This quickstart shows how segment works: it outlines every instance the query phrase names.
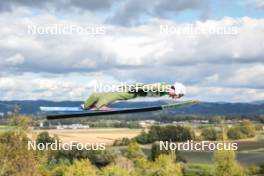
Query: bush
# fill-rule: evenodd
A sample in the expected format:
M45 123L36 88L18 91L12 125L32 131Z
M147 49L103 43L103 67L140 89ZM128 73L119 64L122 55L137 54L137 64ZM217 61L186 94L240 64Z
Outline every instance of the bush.
M260 168L255 165L251 165L253 166L249 166L247 169L247 175L256 175L260 173Z
M80 160L82 159L87 160L87 159L93 164L99 167L108 165L108 164L112 162L114 157L110 151L108 150L78 150L75 148L72 149L74 150L62 150L54 151L50 152L49 160L53 160L58 161L67 159L68 160L71 162L73 162L75 160Z
M139 145L140 144L138 144L134 141L130 143L127 150L124 155L129 159L134 159L141 158L145 156Z
M55 141L56 140L52 137L50 137L48 132L44 131L44 132L39 133L36 139L36 142L37 144L42 143L44 144L49 143L54 143Z
M129 158L127 158L123 156L119 155L114 158L116 159L114 159L112 164L114 164L114 165L119 167L120 168L124 169L130 172L134 170L134 165L133 161L128 159Z
M201 134L204 140L215 141L217 140L218 133L217 132L214 128L210 127L206 128L203 128Z
M90 160L75 160L72 165L71 165L66 169L65 176L94 176L98 175L96 173L96 168L88 161Z
M184 175L187 176L213 176L213 166L204 164L191 164L187 165L184 169Z
M64 176L64 174L67 169L70 165L69 161L65 159L66 160L62 160L58 162L52 162L52 161L48 163L42 163L39 168L41 175L46 176Z
M151 150L151 160L155 161L157 157L158 158L161 154L168 154L171 152L168 150L160 150L160 147L158 142L154 142L152 145Z
M113 144L113 146L126 146L130 144L131 140L128 138L122 138L121 140L119 139L115 140Z
M264 163L260 164L259 168L260 168L259 172L260 174L264 174Z
M168 155L160 155L156 160L155 162L146 160L147 159L142 158L137 160L135 164L136 166L136 171L137 175L150 176L172 176L170 175L177 176L181 176L182 174L182 169L181 165L175 162L174 158Z
M175 126L170 125L166 126L151 126L151 127L148 133L147 133L143 131L140 135L136 137L137 142L144 144L151 143L157 141L169 141L174 142L191 140L194 139L194 133L191 128L180 126Z
M102 176L129 176L132 174L128 173L130 172L126 170L114 165L110 165L112 166L106 166L106 167L102 169Z
M245 174L243 168L239 165L235 159L236 157L235 152L231 150L219 150L214 153L214 167L215 167L214 171L214 175L217 176L245 176Z
M27 144L29 140L27 137L26 133L22 131L10 131L4 133L0 135L0 171L1 171L0 175L38 175L38 167L39 159L38 155L35 151L29 150L28 151Z
M242 122L241 121L240 128L241 132L247 137L253 137L255 136L256 130L255 125L251 122L247 120L246 120Z
M148 134L148 133L145 132L145 130L142 130L140 134L141 135L139 135L135 138L138 143L142 144L146 144L151 143L150 138Z
M232 128L234 127L230 128L227 132L227 135L229 139L234 140L241 139L245 137L239 129L240 128Z
M247 138L254 137L256 133L256 129L254 124L252 122L248 121L244 121L240 123L241 124L235 125L236 126L230 128L227 133L228 138L233 140Z
M27 130L32 124L32 118L31 118L27 116L17 115L12 116L9 120L9 125L14 126L16 126L18 129L23 130Z

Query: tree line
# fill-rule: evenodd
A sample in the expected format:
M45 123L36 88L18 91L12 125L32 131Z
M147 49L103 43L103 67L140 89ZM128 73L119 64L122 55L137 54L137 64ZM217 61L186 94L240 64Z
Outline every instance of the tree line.
M137 137L134 140L126 141L128 146L120 149L114 147L110 147L103 151L71 150L63 151L65 150L54 151L50 150L44 151L35 151L27 149L27 143L29 140L28 133L33 122L25 116L16 116L10 120L9 125L13 127L8 130L0 133L0 176L75 176L139 176L143 175L150 176L166 176L170 175L177 176L193 176L197 175L220 176L240 176L264 173L264 166L252 168L242 167L236 160L236 155L234 151L218 151L214 152L213 165L204 167L197 165L191 165L187 163L178 155L177 151L160 151L155 142L160 140L177 141L184 141L197 138L192 127L175 126L171 125L167 126L152 126L148 131L144 131ZM49 143L60 139L56 136L50 136L48 132L42 132L36 136L36 143ZM243 122L230 128L240 129L243 135L251 135L252 125L250 122ZM145 144L151 144L151 152L149 156L138 143ZM203 137L209 132L204 131ZM228 133L227 129L223 131ZM211 139L215 136L210 136Z

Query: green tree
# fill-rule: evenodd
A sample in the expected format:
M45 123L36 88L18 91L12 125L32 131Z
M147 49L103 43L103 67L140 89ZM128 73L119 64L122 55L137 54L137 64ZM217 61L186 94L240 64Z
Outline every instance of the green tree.
M37 152L30 150L28 150L27 145L27 144L29 140L25 132L21 131L13 130L15 131L9 131L4 133L0 135L0 175L2 176L17 175L23 176L32 175L39 175L39 173L38 169L40 157L37 153Z
M260 119L258 120L262 123L264 123L264 114L261 114L258 119Z
M156 160L155 162L146 160L147 159L142 158L137 160L135 166L136 164L136 168L135 171L137 175L152 176L167 176L171 175L176 176L181 176L182 174L182 169L180 164L176 163L174 157L172 157L169 155L160 155Z
M204 140L214 141L217 140L218 136L218 134L216 130L212 127L207 127L209 128L202 128L201 135L202 136Z
M229 139L234 139L232 140L239 139L253 137L255 136L256 132L256 128L254 124L252 122L248 121L244 121L239 124L232 127L228 130L227 135Z
M67 168L65 172L65 176L95 176L97 175L96 172L97 171L95 167L91 164L89 160L75 160L72 165L71 165Z
M254 137L256 133L256 129L254 124L248 120L245 120L241 122L240 127L241 132L247 137Z
M240 128L232 127L228 130L227 134L228 138L232 140L235 140L244 138L244 136L242 132L241 133Z
M164 154L170 154L171 151L169 150L160 150L159 142L154 142L153 144L152 142L151 153L151 160L155 161L157 157L158 159L159 155Z
M62 160L58 162L54 161L55 162L47 162L46 160L42 163L41 164L39 168L41 175L46 176L64 176L64 174L67 169L70 165L70 162L67 160Z
M260 164L259 168L260 168L259 172L261 173L259 174L264 174L264 163L263 163L261 164Z
M217 176L244 176L245 174L241 166L236 162L235 158L236 156L234 151L230 150L219 150L214 153L214 167L215 167L214 171L214 175Z
M13 126L17 126L15 127L19 130L26 130L31 126L32 122L32 118L31 118L27 116L19 115L15 115L17 116L12 116L9 120L9 125Z
M157 141L169 141L173 142L184 141L194 139L194 135L195 136L193 131L190 127L178 126L168 125L166 126L151 126L149 131L147 134L144 132L143 132L138 136L136 138L137 141L142 144L151 143Z
M56 140L52 137L48 135L50 134L46 131L39 133L36 139L36 143L38 144L39 143L47 144L45 143L54 143L55 141Z
M159 126L153 125L155 126L151 126L148 133L148 141L151 142L157 141L160 140L160 139L162 128L163 127ZM143 134L144 136L144 133Z
M141 158L145 156L142 150L141 151L140 145L136 142L134 141L130 143L126 152L125 151L125 156L130 159L134 159Z
M157 159L154 164L157 167L155 168L159 168L159 172L158 170L157 175L161 176L165 176L172 175L178 176L182 175L182 172L180 164L175 163L176 158L174 155L173 157L169 155L160 155Z
M150 143L150 141L148 133L143 129L140 134L140 136L139 134L136 138L136 141L141 144L146 144Z
M102 169L102 175L105 176L131 176L132 174L127 170L126 170L114 165L109 165L111 166L106 166L106 167Z
M105 166L111 163L113 159L113 153L110 152L110 150L78 150L75 148L71 149L73 150L65 150L51 151L50 153L49 160L53 160L58 161L62 160L67 159L71 162L75 161L73 160L88 159L93 164L99 167Z

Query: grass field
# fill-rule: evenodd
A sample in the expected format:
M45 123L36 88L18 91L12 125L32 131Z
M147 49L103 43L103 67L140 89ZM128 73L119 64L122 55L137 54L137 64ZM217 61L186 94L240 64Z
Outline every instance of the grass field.
M213 153L211 152L191 152L187 151L189 152L179 152L179 156L180 155L184 158L185 158L188 163L193 163L208 164L212 164L213 160ZM249 151L247 152L238 152L237 155L237 160L242 164L247 165L260 164L264 162L264 153L262 152L253 152Z
M8 126L0 125L0 132L5 131L11 128Z
M32 134L31 133L31 138L34 139L40 132L47 131L51 136L56 135L60 138L62 142L66 142L75 141L82 143L105 143L109 145L111 145L114 141L114 140L126 137L127 138L132 138L138 135L141 131L140 129L117 128L91 128L93 129L88 129L68 130L34 130Z

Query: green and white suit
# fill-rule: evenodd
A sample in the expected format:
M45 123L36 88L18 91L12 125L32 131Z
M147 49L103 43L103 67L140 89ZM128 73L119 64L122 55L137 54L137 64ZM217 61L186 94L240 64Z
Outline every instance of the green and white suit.
M144 84L138 85L132 88L127 89L125 88L124 87L122 91L114 92L94 93L85 101L84 106L85 109L88 109L94 106L98 108L108 105L113 102L115 101L122 100L127 100L132 99L138 97L158 97L162 96L167 95L169 90L171 87L171 85L163 83L157 83L155 84Z

